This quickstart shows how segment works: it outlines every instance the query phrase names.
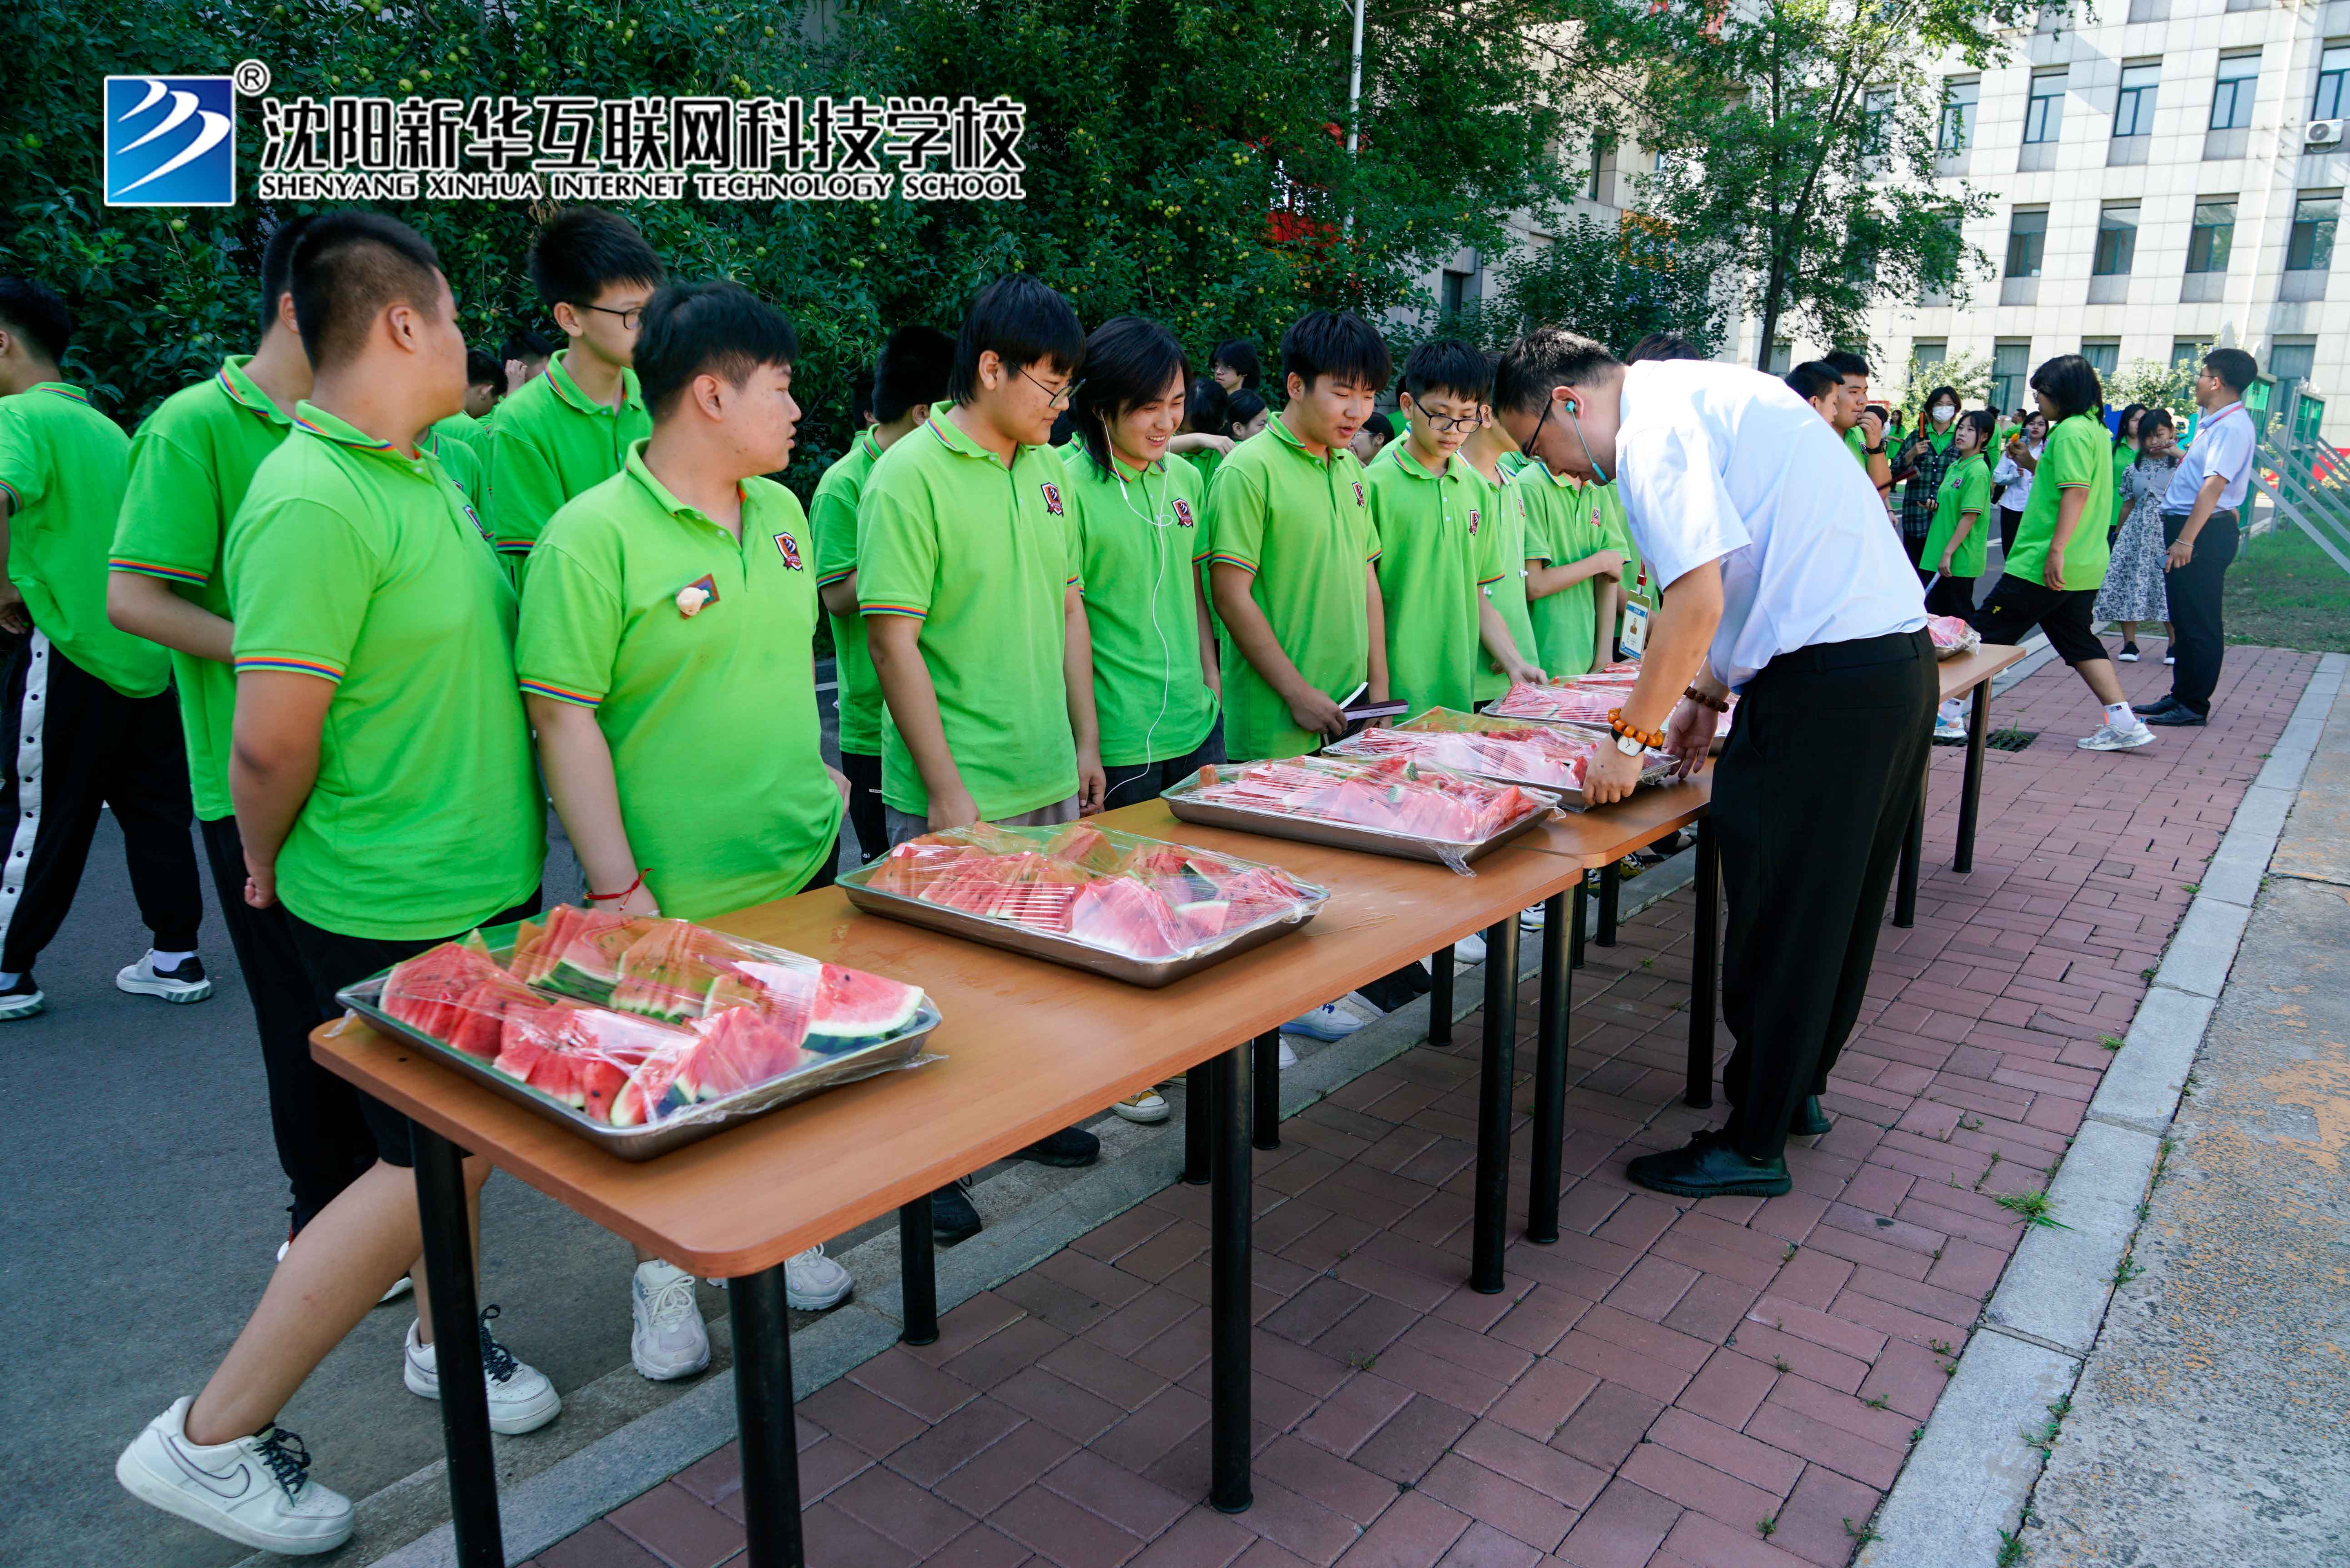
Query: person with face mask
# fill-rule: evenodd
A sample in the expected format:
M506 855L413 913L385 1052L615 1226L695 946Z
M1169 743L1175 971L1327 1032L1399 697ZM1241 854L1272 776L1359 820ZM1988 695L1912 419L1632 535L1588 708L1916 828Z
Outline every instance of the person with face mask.
M1925 581L1934 576L1934 563L1922 556L1926 540L1934 524L1941 479L1955 457L1960 396L1952 387L1939 386L1931 389L1916 426L1902 445L1894 467L1894 479L1906 482L1901 504L1902 535L1905 548Z

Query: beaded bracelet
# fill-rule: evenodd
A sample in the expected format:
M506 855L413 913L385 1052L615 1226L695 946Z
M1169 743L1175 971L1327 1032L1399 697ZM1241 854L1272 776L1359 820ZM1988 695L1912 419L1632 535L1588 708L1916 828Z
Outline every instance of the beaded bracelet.
M1709 697L1691 685L1682 693L1685 699L1711 710L1717 713L1724 713L1728 711L1729 703L1727 697L1719 699Z
M1661 748L1666 739L1661 732L1642 731L1624 719L1621 707L1609 711L1608 722L1611 732L1651 748Z

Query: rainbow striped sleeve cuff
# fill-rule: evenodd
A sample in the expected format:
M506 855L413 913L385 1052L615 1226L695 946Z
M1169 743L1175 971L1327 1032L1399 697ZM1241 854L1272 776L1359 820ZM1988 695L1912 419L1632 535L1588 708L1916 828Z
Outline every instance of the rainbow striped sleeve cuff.
M326 661L276 656L238 657L234 663L236 673L254 672L285 672L308 675L338 684L344 674L343 670Z
M819 587L839 582L854 575L857 569L854 565L828 574L819 575L816 578L816 583Z
M20 493L5 480L0 480L0 495L5 495L13 509L23 510L24 504Z
M109 570L148 576L170 581L203 587L209 581L209 574L124 556L111 556L109 562Z
M533 547L535 541L527 539L509 539L494 541L494 550L499 554L527 555Z
M927 608L923 607L865 600L860 605L861 613L866 616L883 615L898 616L919 619L927 619Z
M1478 578L1478 586L1482 588L1503 580L1506 574L1498 573L1492 576Z
M1207 557L1211 565L1230 565L1254 574L1259 570L1255 561L1232 554L1222 552L1211 552Z
M1377 563L1382 556L1383 549L1374 549L1366 558L1366 564Z
M600 703L600 696L589 694L545 681L525 679L518 681L519 688L526 695L540 696L593 710Z

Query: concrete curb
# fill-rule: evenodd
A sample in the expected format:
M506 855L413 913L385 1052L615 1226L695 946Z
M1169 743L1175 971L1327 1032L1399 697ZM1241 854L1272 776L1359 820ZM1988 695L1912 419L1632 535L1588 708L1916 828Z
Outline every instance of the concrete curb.
M1874 1524L1875 1537L1856 1559L1862 1568L1987 1568L1999 1559L2003 1536L2018 1533L2046 1454L2029 1441L2043 1432L2076 1383L2115 1290L2114 1274L2137 1232L2139 1207L2282 828L2350 665L2350 655L2324 654L2284 729L2239 808L2049 1190L2057 1227L2028 1231Z
M508 1563L523 1562L724 1446L737 1436L733 1376L730 1368L709 1376L687 1393L588 1445L545 1470L500 1492L501 1521ZM938 1252L937 1285L941 1314L1027 1270L1084 1233L1179 1179L1184 1158L1180 1121L1171 1129L1010 1216L993 1220L978 1238ZM1422 998L1301 1059L1282 1075L1281 1113L1285 1121L1360 1076L1426 1040L1429 1007ZM791 1335L795 1400L805 1398L897 1342L896 1292L884 1288L853 1301ZM1694 875L1695 853L1685 850L1622 887L1619 923L1690 884ZM452 1530L446 1522L382 1556L351 1558L381 1568L457 1568ZM437 1461L359 1502L361 1539L379 1501L444 1488L445 1465ZM1482 1008L1484 966L1455 970L1455 1019L1465 1018ZM1528 932L1521 944L1521 979L1539 973L1541 940ZM265 1552L245 1559L236 1568L267 1568L285 1560ZM1596 927L1596 900L1586 915Z

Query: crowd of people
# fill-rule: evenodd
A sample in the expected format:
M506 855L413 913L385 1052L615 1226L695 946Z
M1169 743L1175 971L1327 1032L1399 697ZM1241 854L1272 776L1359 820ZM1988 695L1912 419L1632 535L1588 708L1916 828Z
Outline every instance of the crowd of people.
M2107 445L2095 372L2065 355L2035 374L2044 443L1938 389L1895 454L1857 356L1800 366L1784 385L1658 336L1627 356L1547 327L1498 356L1455 339L1419 342L1398 369L1378 329L1346 310L1303 314L1265 367L1249 342L1222 343L1198 377L1172 332L1135 316L1086 328L1060 294L1021 273L982 288L954 334L905 326L857 379L858 431L803 505L781 482L799 436L797 338L783 315L731 282L681 282L624 217L577 207L543 225L528 266L563 347L525 334L495 356L468 348L433 248L389 215L333 211L282 223L261 258L256 344L123 433L65 376L71 312L39 282L0 279L0 513L9 550L0 618L25 634L6 667L14 852L0 883L0 1018L40 1009L33 965L68 906L101 801L118 812L151 948L117 982L177 1002L205 995L192 815L253 1005L290 1214L288 1241L257 1309L204 1388L175 1401L123 1451L117 1475L143 1501L252 1546L303 1553L339 1545L353 1517L276 1417L313 1368L372 1307L413 1290L401 1380L423 1398L439 1393L406 1120L312 1063L307 1041L343 987L448 938L539 909L550 801L598 909L699 919L830 884L843 858L970 823L1054 824L1145 798L1222 759L1293 757L1347 732L1357 703L1474 710L1519 683L1575 678L1638 645L1641 670L1586 777L1595 803L1627 794L1651 746L1699 765L1734 691L1744 701L1713 795L1731 906L1725 964L1730 1125L1632 1167L1633 1179L1682 1196L1786 1191L1785 1139L1826 1129L1818 1096L1855 1016L1934 715L1929 609L1969 616L1995 642L2041 628L2107 706L2093 748L2145 744L2090 617L2177 627L2176 723L2201 722L2217 670L2217 591L2250 459L2246 357L2215 351L2196 387L2205 415L2184 461L2164 412L2143 410ZM710 1351L688 1273L642 1251L629 1281L634 1365L656 1380L699 1372ZM557 1416L556 1390L487 1334L491 1427L522 1433ZM816 1311L847 1298L850 1276L817 1247L787 1264L791 1304ZM2020 488L1999 582L1980 607L1997 450ZM814 646L822 621L834 649L840 768L825 762ZM1046 1165L1090 1164L1099 1140L1070 1127L1019 1152ZM959 1185L931 1198L941 1241L975 1234L981 1218ZM1332 1004L1287 1026L1328 1040L1361 1025ZM2109 511L2124 562L2162 542L2166 574L2106 565ZM1415 965L1365 991L1381 1007L1427 987ZM1170 1114L1149 1091L1116 1109L1143 1122Z

